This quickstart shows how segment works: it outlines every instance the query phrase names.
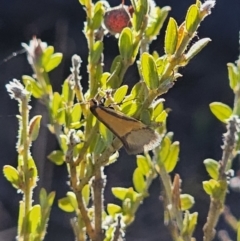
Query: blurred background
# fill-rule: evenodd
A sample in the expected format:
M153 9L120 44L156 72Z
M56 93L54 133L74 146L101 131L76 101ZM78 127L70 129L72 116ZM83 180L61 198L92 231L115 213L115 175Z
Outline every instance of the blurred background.
M208 158L221 159L222 134L226 131L224 127L210 112L208 104L214 101L220 101L232 106L233 100L233 94L229 87L226 63L235 61L239 54L240 0L217 1L212 14L206 18L200 26L198 34L199 38L208 37L213 39L204 50L185 67L179 71L184 76L178 80L174 87L163 97L166 99L165 106L172 109L169 117L168 130L174 132L174 140L180 141L181 152L177 167L172 175L179 173L183 181L182 186L182 192L194 195L196 204L191 211L199 212L198 225L195 234L196 240L202 240L202 228L206 220L209 203L209 198L202 189L202 181L208 179L203 163L204 159ZM13 52L20 50L22 42L28 43L34 35L51 45L55 46L55 51L63 53L64 57L60 66L49 74L55 91L59 91L64 80L70 74L71 58L74 53L80 55L83 61L81 72L83 85L87 87L87 76L86 72L87 48L85 37L82 32L86 14L77 0L0 0L0 62ZM33 145L33 155L39 168L40 180L34 198L37 202L39 189L43 186L49 191L56 190L56 200L51 214L46 241L55 240L75 240L69 222L70 214L66 214L57 207L57 199L64 197L69 188L67 184L67 172L65 166L55 166L45 157L53 150L57 148L57 143L54 137L49 132L46 125L42 125L39 139ZM14 78L20 79L23 74L31 75L32 71L26 59L26 55L22 54L0 65L0 169L5 165L17 165L16 141L17 129L17 120L15 116L18 112L17 102L10 99L6 91L5 84ZM163 225L163 211L162 204L159 198L161 189L159 182L156 178L150 189L150 194L138 211L135 222L129 228L126 235L126 240L171 241L167 228ZM15 239L19 201L21 197L6 179L0 174L0 240L10 241ZM111 187L116 186L128 187L132 185L132 174L136 165L135 158L127 155L123 149L119 152L121 157L118 162L106 168L106 173L108 181L105 192L105 202L116 202L111 193ZM157 0L156 4L161 7L168 5L172 8L169 16L174 17L179 25L184 21L187 9L195 1L191 0ZM118 54L117 41L114 37L105 37L105 47L104 51L105 71L109 70L113 58ZM229 191L227 198L227 203L236 217L240 218L240 193ZM133 66L128 70L124 81L131 86L138 81L137 68ZM153 43L150 48L163 55L163 41L166 23L159 37ZM44 108L39 102L32 100L32 115L46 113ZM233 240L237 240L235 235L221 218L217 229L227 229ZM110 6L120 5L120 0L110 0ZM235 160L233 167L236 172L239 168L239 161ZM46 118L42 123L47 123ZM193 41L197 41L197 36Z

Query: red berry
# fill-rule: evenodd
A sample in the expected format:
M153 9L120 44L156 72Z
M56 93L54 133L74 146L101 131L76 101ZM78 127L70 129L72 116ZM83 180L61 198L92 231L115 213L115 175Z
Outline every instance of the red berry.
M114 35L114 34L121 33L122 29L126 27L130 27L131 25L131 17L127 6L120 4L122 5L107 10L104 16L104 24L106 28L110 33Z

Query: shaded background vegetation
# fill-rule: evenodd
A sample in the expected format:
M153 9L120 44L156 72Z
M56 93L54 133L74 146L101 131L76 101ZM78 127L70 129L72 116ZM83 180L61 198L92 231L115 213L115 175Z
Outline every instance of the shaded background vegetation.
M217 160L221 158L222 134L225 130L223 125L211 114L208 106L210 102L219 101L232 105L233 95L228 85L226 62L234 62L239 55L238 34L240 27L240 0L235 0L229 1L218 1L212 15L203 22L198 33L199 37L210 37L212 41L187 67L181 70L183 77L179 79L173 89L165 95L167 107L172 109L169 119L168 130L175 132L175 140L179 140L181 148L180 160L175 171L180 174L183 181L183 193L188 193L194 196L196 203L193 209L200 213L196 235L198 240L202 240L202 227L206 220L209 198L203 191L201 182L208 178L202 163L204 159L209 157ZM87 49L85 38L82 32L85 13L77 0L43 0L39 1L29 0L0 0L0 61L13 52L21 48L20 43L29 41L34 34L50 45L54 45L57 52L61 52L65 55L62 64L50 74L54 90L59 91L64 80L70 74L71 56L76 53L82 57L83 63L81 71L83 87L87 87L86 59ZM20 79L23 74L31 75L32 71L26 60L27 55L23 54L8 61L0 66L0 163L1 169L5 164L16 165L17 154L15 148L17 128L17 122L15 115L19 111L15 101L11 101L5 89L5 84L13 78ZM68 190L66 166L55 166L46 159L46 155L57 148L56 140L48 131L46 125L47 119L44 107L32 99L33 114L37 113L45 115L41 129L41 134L33 149L33 154L38 166L40 176L39 187L43 186L50 190L57 190L56 200L64 196ZM162 204L159 198L161 187L157 179L150 189L150 197L145 200L138 213L134 224L128 229L127 240L137 240L162 241L171 240L163 223L163 213ZM0 232L12 228L17 226L18 204L21 197L0 174ZM135 158L127 155L124 150L120 150L121 156L118 162L105 169L108 179L105 202L115 202L111 193L111 186L131 186L132 173L135 167ZM69 215L63 212L55 205L53 209L47 235L46 240L74 240L72 231L69 222ZM163 6L168 5L173 8L169 15L176 19L179 24L184 20L187 9L194 1L188 0L158 0L156 5ZM104 38L106 45L104 52L105 70L109 70L112 59L118 54L116 38L111 37ZM227 202L235 216L240 217L239 201L240 194L231 192L227 197ZM139 80L135 65L128 70L124 82L131 86ZM164 31L162 31L160 37L152 44L151 49L163 54L163 43ZM119 5L121 1L111 0L109 5L114 6ZM228 228L221 219L218 228ZM239 170L239 161L235 160L234 169ZM12 240L10 233L5 241Z

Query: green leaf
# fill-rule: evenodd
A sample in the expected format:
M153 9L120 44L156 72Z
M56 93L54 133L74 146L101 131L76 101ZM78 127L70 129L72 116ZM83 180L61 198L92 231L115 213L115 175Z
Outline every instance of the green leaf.
M71 204L75 211L76 210L78 209L78 204L75 193L70 191L68 192L67 193L67 197L68 197Z
M97 30L101 26L103 19L104 12L104 8L103 3L99 1L99 2L96 3L94 7L94 14L92 20L91 27L93 30Z
M168 24L165 36L165 41L164 45L165 49L165 53L168 55L170 55L174 54L176 49L178 38L178 27L176 21L172 18L170 18Z
M133 116L136 112L139 106L140 105L136 102L133 102L128 101L124 102L121 106L122 110L122 112L125 114L129 116Z
M41 58L41 60L42 66L46 66L54 52L54 48L53 46L49 46L43 50L42 60Z
M183 211L188 210L193 206L195 202L194 197L188 194L182 194L180 195L181 209Z
M122 81L119 77L120 72L123 67L123 60L121 56L120 55L116 57L114 59L110 70L111 74L107 80L106 86L109 88L116 89L121 85Z
M155 7L154 10L153 17L154 19L148 23L147 30L146 28L145 34L150 40L153 39L159 34L164 22L166 19L168 14L171 9L171 8L167 6L168 7L163 7L161 10L159 7ZM152 16L152 13L151 14Z
M119 40L119 47L120 55L121 55L123 60L127 63L131 62L131 60L133 53L133 41L132 30L130 28L126 27L127 28L124 28L120 35Z
M115 204L110 203L108 204L107 205L107 210L108 214L114 217L116 215L114 214L121 213L122 209L121 207Z
M108 79L106 86L107 88L111 88L113 89L117 88L121 85L121 81L119 77L118 77L115 73L111 75Z
M86 1L88 0L79 0L79 3L84 6L86 5Z
M210 181L212 181L210 180L208 181L203 181L203 188L206 193L211 196L212 196L212 189Z
M74 212L74 208L71 203L68 197L64 197L64 198L58 200L58 204L59 208L66 212Z
M139 9L143 11L144 16L148 14L150 10L150 8L149 3L150 5L149 1L145 0L139 0Z
M66 109L63 106L62 98L60 94L58 92L54 92L52 102L52 106L51 111L52 109L52 115L55 121L56 121L60 124L66 123L65 122L65 113Z
M37 99L41 98L42 97L44 93L41 86L36 80L29 76L25 75L21 77L23 78L22 79L25 86L29 85L30 83L31 87L31 92L33 96Z
M65 156L63 152L59 150L55 150L48 155L48 159L50 160L57 165L62 165L65 161Z
M38 171L35 163L31 155L29 155L28 158L28 162L29 174L29 178L33 179L32 180L32 185L35 186L38 179Z
M132 203L130 199L129 198L125 198L122 203L122 212L124 216L131 215L132 215L131 213ZM124 222L126 225L125 219L124 217Z
M82 122L80 121L76 121L78 122L74 122L70 123L69 128L72 129L78 129L82 126Z
M115 197L121 200L124 200L129 190L128 188L114 187L116 188L112 188L112 192Z
M112 226L109 226L105 233L105 237L103 241L109 241L113 240L114 235L116 228Z
M210 105L210 109L211 111L215 116L216 117L221 121L224 123L228 122L227 121L227 119L229 119L232 114L232 109L227 105L220 102L212 102Z
M94 169L94 165L93 160L89 157L87 161L87 164L85 165L81 165L81 169L83 173L85 170L85 176L93 176Z
M28 95L29 96L33 95L32 94L32 87L31 83L27 81L25 85L24 83L25 87L26 91L27 89ZM29 95L29 93L30 93L30 94Z
M179 143L180 142L176 141L172 143L168 153L167 158L163 161L165 162L163 162L167 172L169 173L172 172L175 167L177 163L180 149L179 147Z
M134 9L132 16L132 23L133 27L136 32L141 31L140 29L144 27L142 26L146 25L146 15L148 14L149 8L149 2L145 0L141 0L137 1L131 1L132 5Z
M61 148L64 153L67 151L68 147L67 142L68 144L68 137L66 135L62 134L58 137L60 137L60 144Z
M22 235L23 220L25 216L25 206L23 201L20 201L19 204L19 210L18 221L18 225L17 223L18 229L17 227L18 232L17 233L20 238L21 233Z
M125 97L124 102L132 101L135 100L135 101L138 100L139 102L143 101L148 94L148 90L147 86L145 82L139 82L135 84L132 89L130 95L126 96L126 99Z
M138 32L140 29L142 25L144 16L144 12L143 9L134 9L134 11L132 17L132 24L135 31Z
M30 232L32 233L36 233L38 225L39 225L41 218L41 206L39 205L34 205L31 209L29 215L29 219L28 221L30 225Z
M219 181L212 179L208 180L210 181L204 181L203 183L203 187L206 193L212 197L214 198L221 199L223 198L227 190L227 182L225 181Z
M86 206L88 206L90 198L90 188L89 184L87 184L83 187L82 191L82 195Z
M197 41L197 42L193 44L185 56L186 61L188 61L198 54L211 40L210 38L204 38Z
M187 33L193 34L197 29L198 25L200 21L199 14L199 10L197 6L197 5L193 4L195 5L191 5L188 10L185 21L186 23L186 30L189 32Z
M160 113L161 114L157 116L155 120L157 122L165 122L168 116L168 113L164 110Z
M153 103L153 107L152 120L155 121L157 117L161 114L164 109L164 107L163 103L165 100L161 98L159 99L155 102Z
M155 61L159 58L159 55L157 51L153 51L152 55Z
M132 100L136 99L140 101L144 99L148 94L148 90L147 86L145 82L140 82L136 83L133 87L131 91ZM126 99L125 101L127 101Z
M121 103L125 97L127 93L128 87L128 85L124 85L122 86L116 90L116 91L113 96L115 102L117 103Z
M70 85L69 86L69 81L70 80L66 79L63 84L62 87L62 92L61 96L62 96L64 101L68 103L71 101L72 101L72 100L71 96L72 98L71 90L72 92Z
M128 190L126 194L125 199L127 199L131 200L132 203L136 202L137 198L143 194L139 194L136 192L134 190L131 186L129 189L128 187Z
M150 170L151 170L151 167L149 165L148 160L145 156L141 155L137 155L137 164L139 171L141 171L142 174L146 176L148 175Z
M106 86L104 86L99 85L102 83L99 83L100 78L101 79L103 72L103 65L102 67L103 59L101 55L101 58L98 60L102 61L100 63L96 65L95 72L95 77L98 81L98 85L100 89L101 87L104 91L104 87Z
M200 0L196 0L196 6L199 8L201 8L202 4Z
M45 71L48 72L49 72L55 68L61 63L63 55L60 53L56 53L52 55L51 56L48 62L44 67L45 67Z
M112 73L116 72L116 74L117 76L120 72L122 64L122 59L121 55L119 55L115 57L113 61L110 69L110 73Z
M47 193L45 189L43 188L41 188L39 196L40 204L40 206L44 209L45 209L47 202Z
M143 79L147 86L152 90L157 89L159 85L159 79L157 71L157 67L154 59L151 55L145 52L145 53L142 54L141 59L141 70Z
M47 193L45 189L43 188L41 188L39 196L40 204L42 210L44 214L43 213L44 217L46 214L46 210L49 210L52 206L55 198L56 192L50 192L48 196Z
M20 187L20 184L19 173L15 168L9 165L5 165L3 168L3 173L6 178L13 186L14 187L17 189L21 188Z
M57 112L57 115L54 117L56 117L55 122L56 120L58 124L63 125L67 125L67 122L66 124L65 120L67 116L66 108L64 107L63 106L63 102L62 104L61 102L60 107Z
M110 73L106 72L104 73L103 73L100 79L100 86L104 89L106 89L107 81L110 76Z
M204 162L204 164L208 173L210 176L212 178L216 180L218 180L219 173L219 169L220 165L219 164L216 160L208 158L209 159L205 159Z
M168 155L171 145L171 141L169 137L167 136L165 136L162 141L161 144L161 146L159 154L159 159L160 159L159 161L163 163L166 159Z
M166 65L168 64L168 60L167 55L162 56L164 57L159 58L156 60L157 70L159 76L162 76L164 71L165 71Z
M95 155L97 155L101 154L106 147L106 145L103 138L102 138L100 134L97 134L95 139L93 141L90 146L90 152L95 153Z
M48 207L51 207L53 204L56 194L56 193L57 192L53 191L51 192L50 192L47 198Z
M37 228L37 237L39 237L39 234L45 234L46 232L48 222L50 214L50 213L53 203L56 193L54 192L50 192L48 196L46 192L46 191L42 189L41 192L45 194L43 194L43 198L42 200L40 199L41 212L42 216L40 222L40 223ZM40 197L41 199L41 196Z
M71 113L71 122L77 122L79 121L81 117L82 111L80 103L76 103L73 107Z
M35 141L37 139L39 132L41 119L42 117L41 115L37 115L35 116L30 120L29 127L29 136L32 141Z
M106 145L110 145L113 139L113 134L104 124L100 123L99 126L99 132L101 135L103 139L106 144Z
M196 212L195 212L189 215L189 217L188 233L189 233L191 237L193 233L197 224L198 213Z
M101 41L96 41L93 47L93 50L91 54L91 63L94 65L96 65L100 63L101 61L101 55L103 51L103 42Z
M59 110L62 106L61 104L62 100L61 96L58 92L54 92L53 96L52 105L52 111L54 116L57 117L57 116L59 112Z
M133 183L135 190L139 193L143 193L146 186L146 185L143 174L142 174L141 170L137 167L134 171L133 176Z
M198 214L199 213L195 212L191 214L187 211L186 211L184 215L183 225L183 229L182 234L184 236L192 237L194 231L197 223Z
M149 109L143 109L145 110L141 111L140 116L140 120L145 124L150 126L152 124L151 119L151 110Z
M230 63L227 64L228 69L228 73L229 83L232 90L235 91L236 86L237 88L238 83L240 83L240 74L238 69L234 64Z

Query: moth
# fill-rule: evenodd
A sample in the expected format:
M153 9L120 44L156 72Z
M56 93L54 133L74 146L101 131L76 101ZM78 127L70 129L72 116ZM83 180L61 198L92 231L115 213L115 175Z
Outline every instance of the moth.
M109 107L106 107L94 99L90 99L90 110L94 116L108 128L115 135L119 138L128 154L137 154L154 149L156 147L160 144L161 138L159 134L155 131L135 118L129 117L124 114L113 109Z

